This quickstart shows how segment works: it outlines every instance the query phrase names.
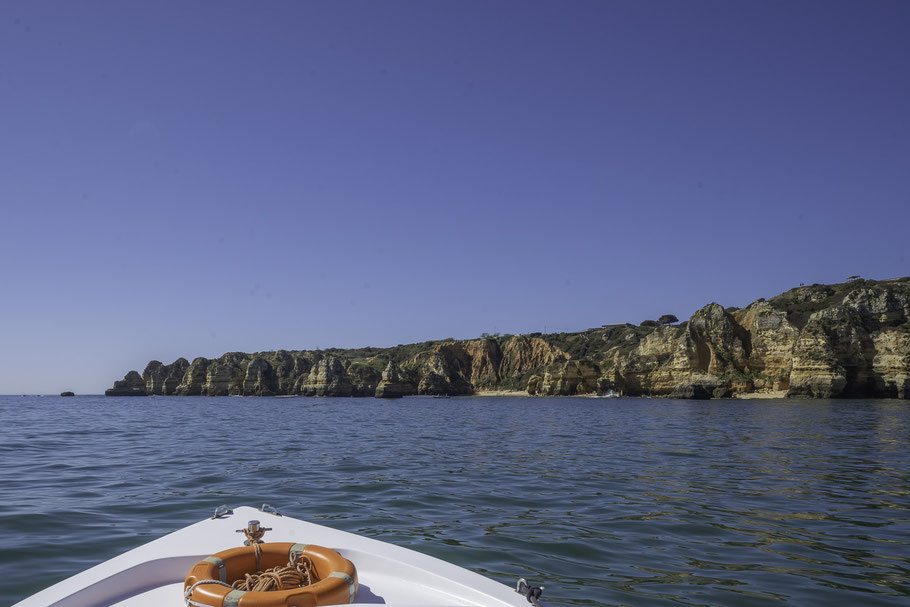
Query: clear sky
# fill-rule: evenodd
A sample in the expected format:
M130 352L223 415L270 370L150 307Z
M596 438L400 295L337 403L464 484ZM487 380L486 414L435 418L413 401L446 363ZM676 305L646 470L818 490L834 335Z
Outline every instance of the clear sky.
M850 274L884 279L910 274L910 2L762 1L571 2L39 2L32 0L0 7L0 393L98 392L148 361L262 350L392 345L428 339L477 337L481 332L565 331L674 313L682 319L710 301L738 307L806 282L840 282Z

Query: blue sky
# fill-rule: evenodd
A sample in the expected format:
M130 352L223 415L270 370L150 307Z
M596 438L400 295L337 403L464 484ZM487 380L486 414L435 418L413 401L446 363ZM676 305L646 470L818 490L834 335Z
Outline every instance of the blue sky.
M909 275L910 163L910 2L371 2L4 3L0 11L0 393L100 392L132 367L141 371L147 361L244 351L387 345L492 332L577 330L610 322L636 322L670 312L684 318L709 301L741 306L805 282L839 282L851 274L882 278Z

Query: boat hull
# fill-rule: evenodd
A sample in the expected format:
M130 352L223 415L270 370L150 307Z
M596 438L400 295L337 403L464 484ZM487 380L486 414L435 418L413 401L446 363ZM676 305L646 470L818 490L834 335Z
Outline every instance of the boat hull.
M527 607L528 601L511 588L473 572L412 550L292 518L241 506L228 515L199 522L122 554L52 586L14 605L18 607L179 607L183 604L184 579L196 563L213 554L238 546L241 539L236 532L251 520L259 520L263 527L270 527L266 541L306 543L330 547L355 564L360 581L355 604L373 604L421 606Z

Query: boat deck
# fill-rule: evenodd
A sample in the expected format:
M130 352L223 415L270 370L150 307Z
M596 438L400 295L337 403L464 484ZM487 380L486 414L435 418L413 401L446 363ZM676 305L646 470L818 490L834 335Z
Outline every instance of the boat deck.
M273 528L266 534L265 541L290 542L321 545L335 550L355 564L358 573L359 587L355 604L427 606L527 607L526 599L509 587L454 565L414 551L349 533L247 507L238 507L232 514L199 522L120 555L50 587L18 603L12 607L177 607L184 606L183 581L194 564L212 554L241 545L243 536L235 532L250 520L259 520L263 526Z

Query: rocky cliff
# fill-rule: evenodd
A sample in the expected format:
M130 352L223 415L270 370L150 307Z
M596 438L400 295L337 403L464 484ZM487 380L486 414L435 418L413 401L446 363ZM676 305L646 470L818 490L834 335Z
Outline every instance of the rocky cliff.
M669 396L679 398L714 398L761 394L811 398L864 397L910 398L910 277L884 281L856 280L842 284L801 286L768 300L761 299L744 308L725 308L714 302L695 312L689 320L678 324L610 325L573 333L490 336L472 340L445 340L383 348L226 354L216 359L179 359L168 365L152 360L141 375L133 370L106 392L111 395L276 395L397 397L415 394L465 395L481 390L523 390L532 395L580 395L615 390L630 396Z
M104 395L111 396L147 396L146 387L147 381L134 370L127 373L123 380L115 381L112 388L106 390Z

